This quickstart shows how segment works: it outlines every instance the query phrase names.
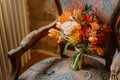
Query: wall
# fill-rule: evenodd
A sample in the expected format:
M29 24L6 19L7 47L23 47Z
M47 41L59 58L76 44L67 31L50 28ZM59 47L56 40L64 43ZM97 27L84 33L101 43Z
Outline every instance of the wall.
M57 12L55 8L55 4L51 1L53 0L28 0L29 12L31 13L29 14L30 20L30 29L31 31L35 29L37 29L46 25L50 23L54 20L55 20L55 18L57 14ZM35 50L47 52L52 53L58 53L58 44L55 43L57 42L52 39L54 38L51 38L47 36L47 37L44 38L37 43L33 48Z

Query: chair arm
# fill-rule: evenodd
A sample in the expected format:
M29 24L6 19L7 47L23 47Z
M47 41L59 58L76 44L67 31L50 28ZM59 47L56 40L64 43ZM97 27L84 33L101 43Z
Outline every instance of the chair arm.
M12 71L9 77L9 80L18 80L18 77L20 73L21 63L21 56L29 49L37 42L43 37L47 35L48 34L48 30L52 27L54 27L57 20L55 20L55 21L48 25L40 28L37 30L35 30L30 33L22 40L20 44L17 48L13 49L12 50L8 52L8 56L12 65Z
M111 73L110 78L110 80L120 80L118 79L118 75L120 72L120 52L117 52L117 55L113 61L110 68Z

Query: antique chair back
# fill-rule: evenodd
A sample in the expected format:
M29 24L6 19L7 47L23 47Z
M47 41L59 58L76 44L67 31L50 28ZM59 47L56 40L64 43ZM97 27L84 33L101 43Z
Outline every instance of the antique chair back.
M104 77L104 79L108 79L109 75L109 72L106 71L102 69L103 70L95 69L96 70L92 69L82 70L75 72L71 70L70 71L70 66L68 65L70 60L68 57L62 54L63 53L63 49L65 46L65 44L63 43L59 44L60 46L60 54L61 58L57 57L54 57L46 59L37 63L31 67L21 75L20 76L21 62L21 56L37 42L42 38L48 34L48 30L52 27L55 27L55 24L57 20L55 20L51 24L42 27L37 30L35 30L30 33L22 40L20 44L16 49L12 49L12 50L8 52L8 56L11 62L12 66L12 71L9 77L9 80L45 80L61 80L65 79L72 80L89 79L91 80L99 78L99 76ZM97 7L96 11L98 11L98 16L102 16L101 19L102 20L106 23L106 22L109 23L110 21L110 15L113 13L114 9L118 2L117 2L118 0L113 1L113 4L112 1L100 0L100 2L97 0L61 0L52 0L55 2L57 10L59 15L65 11L71 11L75 8L77 8L82 4L80 3L85 3L86 1L96 7ZM114 55L110 55L111 52L114 53L116 46L117 45L111 44L115 42L115 41L111 39L110 38L108 47L105 52L110 54L106 54L104 57L108 63L106 66L109 67L112 60L112 56ZM100 61L95 60L97 61L99 65L101 65ZM92 75L95 75L96 73L96 78ZM114 35L111 36L111 37L112 38ZM116 5L113 7L111 6ZM78 75L82 74L81 75L81 76ZM103 9L104 11L101 10ZM98 64L93 64L96 65ZM102 71L101 73L99 72ZM99 8L100 6L100 10ZM109 16L108 14L109 12ZM114 23L116 23L115 21ZM114 34L113 32L112 34ZM89 71L91 72L88 72ZM100 74L97 74L98 73ZM106 75L108 76L105 76Z
M114 35L114 40L115 40L117 41L113 44L116 44L117 48L116 50L116 54L113 59L110 69L111 73L110 78L110 80L119 80L120 78L119 71L120 73L120 1L117 7L114 11L114 15L113 13L111 20L111 24Z
M112 20L113 26L115 26L113 29L116 36L117 42L118 43L116 43L119 50L120 52L120 5L118 5L118 7L115 11L115 13L118 15L114 15L114 19L113 17Z
M117 38L118 46L119 52L120 50L120 11L118 17L115 27L115 31Z

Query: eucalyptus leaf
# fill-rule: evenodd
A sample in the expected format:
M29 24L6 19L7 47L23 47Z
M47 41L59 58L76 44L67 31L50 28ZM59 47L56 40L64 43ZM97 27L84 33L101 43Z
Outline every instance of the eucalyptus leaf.
M91 14L89 15L93 14L93 11L88 11L87 14Z
M88 10L93 6L91 5L90 5L86 4L85 7L86 10Z

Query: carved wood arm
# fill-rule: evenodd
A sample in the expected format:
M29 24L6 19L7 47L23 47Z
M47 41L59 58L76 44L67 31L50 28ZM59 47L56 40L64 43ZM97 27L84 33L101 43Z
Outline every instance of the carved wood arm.
M13 49L12 50L8 52L8 56L11 62L12 66L12 71L10 75L9 80L17 80L18 77L20 72L21 64L21 56L29 49L38 41L43 37L47 35L48 34L48 30L52 27L54 27L57 20L55 20L55 21L48 25L40 28L37 30L35 30L30 33L22 40L20 44L17 48Z
M54 27L57 20L55 20L55 21L48 25L41 28L37 30L35 30L30 33L24 38L20 44L16 49L12 49L12 50L8 52L8 56L12 65L12 71L9 77L9 80L17 80L20 72L21 64L21 56L29 49L38 41L43 37L47 35L48 34L48 30L52 27ZM60 1L61 0L53 0L55 4L59 15L62 13L62 7ZM62 42L60 45L60 53L64 52L63 51L64 45ZM59 55L62 57L67 57L65 55L61 54Z

